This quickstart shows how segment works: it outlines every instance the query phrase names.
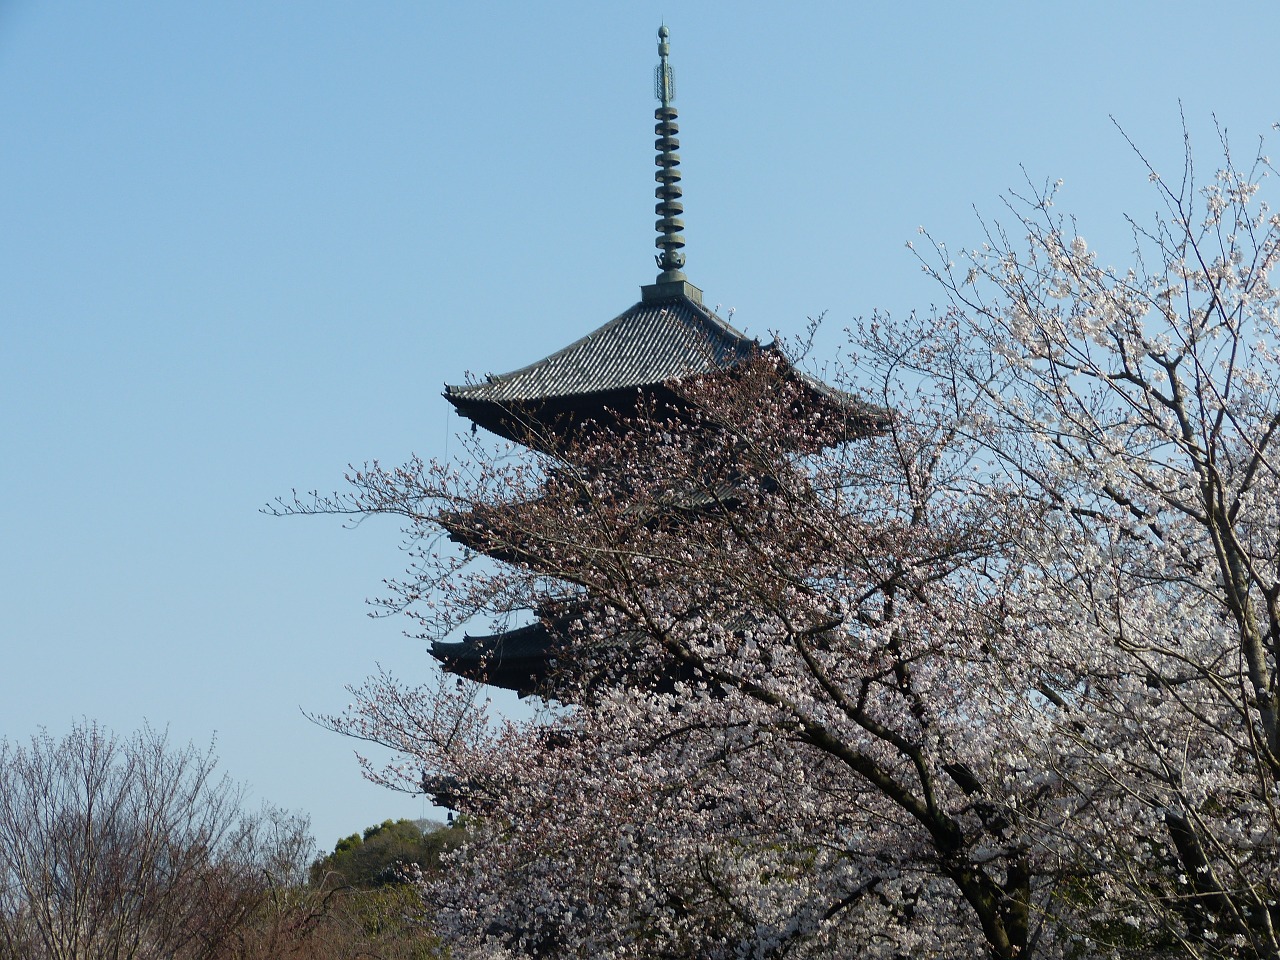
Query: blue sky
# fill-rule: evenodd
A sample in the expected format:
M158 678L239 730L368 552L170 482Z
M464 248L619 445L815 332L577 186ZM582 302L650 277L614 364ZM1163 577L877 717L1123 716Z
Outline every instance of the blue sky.
M395 524L265 518L258 508L294 487L335 489L348 462L442 456L461 424L439 394L443 383L526 364L615 316L653 279L652 83L656 27L666 18L678 82L690 278L753 334L800 333L808 316L828 314L822 349L833 351L839 327L873 309L927 309L939 296L904 247L921 223L954 246L981 241L974 209L998 219L1001 193L1024 180L1065 179L1060 203L1105 260L1125 262L1122 212L1148 216L1157 202L1110 116L1164 169L1180 169L1182 109L1209 173L1216 153L1214 116L1245 154L1280 115L1274 65L1280 8L1264 3L986 3L464 3L0 2L0 643L0 736L19 737L88 716L125 732L147 721L202 743L216 733L223 766L260 800L310 813L321 846L388 816L421 816L425 804L362 783L348 742L309 723L302 713L341 710L351 684L383 665L409 680L430 675L432 662L396 621L368 619L364 600L403 568Z

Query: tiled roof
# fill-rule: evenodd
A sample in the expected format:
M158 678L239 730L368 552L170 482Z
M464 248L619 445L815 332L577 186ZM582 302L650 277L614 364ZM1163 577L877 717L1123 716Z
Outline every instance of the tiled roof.
M761 346L692 300L680 297L660 302L640 302L590 334L539 361L509 373L491 376L480 383L445 387L445 394L451 401L510 404L642 387L733 367L757 354Z

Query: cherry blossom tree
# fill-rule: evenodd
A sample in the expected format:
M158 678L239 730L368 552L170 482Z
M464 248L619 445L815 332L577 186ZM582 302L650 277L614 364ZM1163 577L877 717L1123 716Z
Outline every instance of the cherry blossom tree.
M419 790L424 777L472 819L472 840L434 904L461 932L516 948L569 956L804 956L858 948L867 955L1024 955L1056 937L1055 892L1066 873L1040 838L1072 808L1050 780L1027 777L1026 748L1042 723L1035 661L1004 625L1009 588L1019 584L1016 543L1044 508L973 470L980 448L957 429L978 395L954 391L950 407L919 406L887 379L877 401L899 411L881 434L829 446L822 416L799 417L803 399L767 356L744 374L684 385L691 418L652 413L619 430L559 448L554 462L478 457L468 470L426 463L354 473L355 494L295 508L407 517L415 568L392 588L387 605L415 613L428 636L446 636L462 625L528 611L558 623L567 636L548 694L562 706L534 722L489 724L467 688L406 689L387 676L369 681L338 729L394 747L406 762L370 774L402 789ZM440 542L441 523L466 545L458 551Z
M608 433L584 432L550 456L472 449L470 460L354 470L349 493L287 504L282 510L402 517L413 565L383 602L415 618L422 637L445 638L468 625L538 618L563 637L543 714L522 724L491 717L474 686L449 678L417 688L383 675L367 681L335 728L394 748L402 760L367 775L402 790L431 789L465 814L471 837L445 883L423 886L439 922L475 949L571 957L1277 956L1277 644L1280 634L1274 434L1280 422L1279 303L1269 280L1280 222L1257 197L1266 159L1239 170L1227 150L1218 173L1200 188L1189 156L1175 187L1147 168L1167 210L1149 226L1132 221L1133 267L1109 268L1055 209L1056 187L1009 198L1010 227L986 226L984 244L955 256L933 243L921 258L951 302L930 317L875 318L853 331L844 386L892 415L859 439L812 409L766 353L745 372L680 384L683 414L659 407Z
M1062 835L1074 851L1098 865L1096 897L1105 897L1136 931L1169 937L1188 956L1280 956L1280 857L1276 795L1280 750L1276 673L1280 626L1280 570L1276 432L1280 425L1279 300L1270 276L1279 251L1280 219L1258 193L1273 168L1262 154L1238 167L1223 135L1221 166L1201 182L1188 147L1180 175L1170 183L1139 154L1164 210L1151 224L1131 220L1132 267L1113 268L1088 246L1075 223L1054 214L1055 185L1011 200L1018 235L993 227L980 247L952 258L940 243L923 261L951 296L945 323L976 344L959 375L986 386L982 423L1000 424L981 438L992 458L1032 496L1057 508L1025 543L1025 594L1042 598L1024 627L1028 634L1057 634L1062 642L1046 644L1058 711L1054 743L1065 784L1099 805ZM937 374L939 366L925 357L920 369Z

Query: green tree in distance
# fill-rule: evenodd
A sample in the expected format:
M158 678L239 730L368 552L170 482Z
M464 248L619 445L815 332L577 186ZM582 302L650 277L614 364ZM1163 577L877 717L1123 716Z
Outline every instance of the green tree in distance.
M353 834L338 841L333 852L317 860L311 867L311 882L323 886L349 886L369 888L405 882L415 865L422 873L438 870L442 854L456 847L461 841L461 832L427 820L389 819L364 829L363 834Z

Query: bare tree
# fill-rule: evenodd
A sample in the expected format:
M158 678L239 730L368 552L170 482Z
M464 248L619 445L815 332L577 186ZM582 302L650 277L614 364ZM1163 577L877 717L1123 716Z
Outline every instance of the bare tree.
M242 813L239 788L218 773L211 749L172 745L165 733L146 728L123 739L90 722L81 722L61 739L42 731L25 744L0 740L0 957L60 960L154 958L202 958L216 956L233 932L252 917L269 882L260 859L264 819Z

